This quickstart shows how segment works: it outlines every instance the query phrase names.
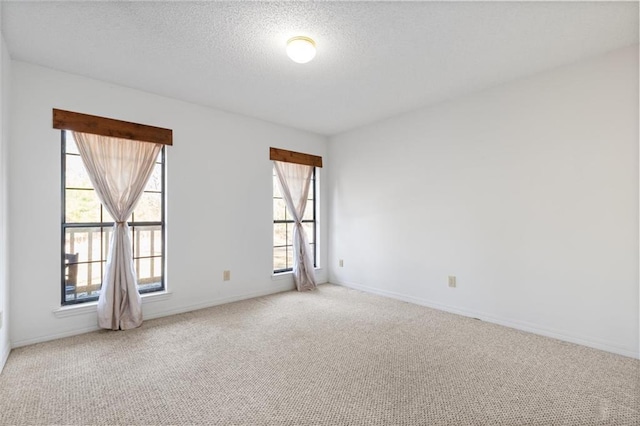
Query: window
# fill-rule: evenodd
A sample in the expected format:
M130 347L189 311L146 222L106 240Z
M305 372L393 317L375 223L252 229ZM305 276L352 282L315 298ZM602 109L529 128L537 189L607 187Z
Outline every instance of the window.
M278 185L276 173L274 167L272 176L273 184L273 264L274 273L278 273L291 271L293 266L293 226L294 222L289 212ZM314 170L305 213L302 222L307 235L313 257L314 266L317 266L316 233L316 169L314 166Z
M98 299L107 260L113 225L113 220L101 204L93 187L78 151L72 133L62 130L62 274L61 297L63 305L93 301ZM144 293L164 290L165 228L165 147L157 158L154 170L134 211L128 221L131 230L133 256L140 293Z

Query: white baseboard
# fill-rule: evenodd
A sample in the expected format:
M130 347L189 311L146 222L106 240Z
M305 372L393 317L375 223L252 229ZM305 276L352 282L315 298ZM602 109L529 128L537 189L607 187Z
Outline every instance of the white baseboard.
M287 284L275 286L268 289L222 298L196 304L188 305L159 312L145 316L145 320L152 319L189 312L238 301L256 298L293 290L292 284Z
M152 314L145 315L144 320L149 320L197 310L233 302L255 298L292 290L293 288L290 283L285 283L277 286L273 286L263 290L235 295L233 296L215 299L195 304L178 307L160 311ZM12 342L11 348L16 348L29 345L48 341L96 331L100 329L96 324L95 326L73 329L61 333L51 334L34 338L25 339Z
M58 339L91 332L99 330L97 323L95 326L79 328L70 330L65 332L46 335L28 339L20 340L12 342L12 348L16 348L29 345Z
M11 347L7 344L4 350L0 355L0 373L2 373L2 371L5 365L11 351Z
M332 283L365 292L395 299L467 317L476 318L488 322L532 333L609 352L633 358L640 359L640 350L635 350L618 346L610 342L602 341L582 336L573 336L559 330L555 330L539 326L528 322L518 321L502 318L476 311L458 308L442 304L425 299L390 291L379 289L358 284L334 280Z

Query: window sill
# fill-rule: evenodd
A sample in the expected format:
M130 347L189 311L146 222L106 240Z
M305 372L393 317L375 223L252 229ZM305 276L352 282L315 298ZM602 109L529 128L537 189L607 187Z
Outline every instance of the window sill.
M293 272L292 271L288 271L286 272L272 273L271 278L272 281L278 281L286 279L288 279L292 276Z
M272 272L271 279L273 281L278 281L288 279L292 276L293 272L291 271L285 271L287 272L273 273ZM316 273L322 270L322 268L321 267L317 267L313 269Z
M64 318L74 316L82 315L95 312L97 311L97 301L73 305L63 306L54 310L53 313L56 318ZM164 291L164 292L147 293L141 295L142 303L145 304L169 299L172 293Z

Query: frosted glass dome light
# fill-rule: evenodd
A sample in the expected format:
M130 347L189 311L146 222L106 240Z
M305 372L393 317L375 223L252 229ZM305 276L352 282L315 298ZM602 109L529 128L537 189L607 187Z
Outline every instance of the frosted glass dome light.
M302 36L297 36L287 40L287 54L295 63L306 63L312 60L316 54L316 46L314 40L308 37Z

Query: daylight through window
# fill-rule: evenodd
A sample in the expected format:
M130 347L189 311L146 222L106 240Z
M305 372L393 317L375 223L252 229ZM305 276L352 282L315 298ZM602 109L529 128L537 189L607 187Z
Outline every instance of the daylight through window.
M62 249L62 305L97 300L98 298L106 265L113 225L113 220L107 211L101 204L93 187L78 151L72 133L62 130ZM164 161L165 147L159 153L153 172L135 209L128 221L131 233L133 258L138 281L138 290L142 293L164 290L165 228L165 185L164 181L165 169Z
M272 176L273 186L273 239L274 243L273 252L273 265L274 273L278 273L291 271L293 266L293 228L294 222L289 212L278 185L276 173L274 167ZM313 258L314 267L317 266L316 233L316 169L314 168L306 209L302 222L307 235Z

